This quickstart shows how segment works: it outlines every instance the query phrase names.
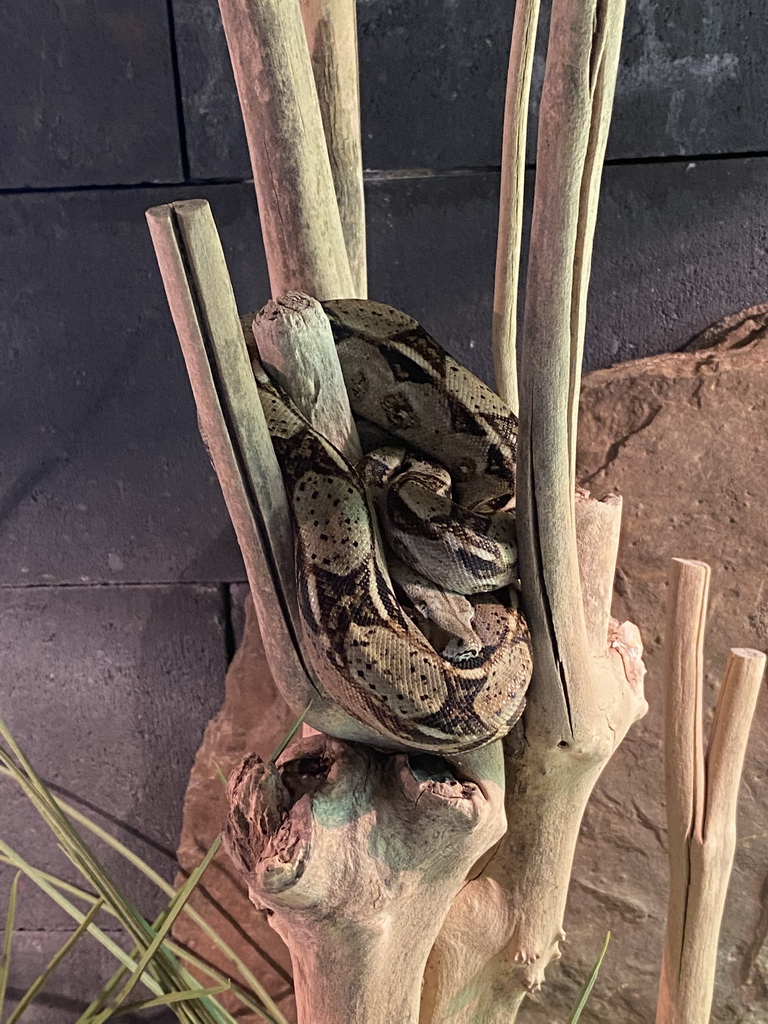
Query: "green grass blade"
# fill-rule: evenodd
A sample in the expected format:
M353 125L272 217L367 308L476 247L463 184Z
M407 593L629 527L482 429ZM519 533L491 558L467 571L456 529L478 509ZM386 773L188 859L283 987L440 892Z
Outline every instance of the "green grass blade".
M156 1007L170 1005L184 1001L188 1001L215 996L223 992L230 990L231 986L227 984L221 984L214 987L203 989L191 990L169 994L148 1000L126 1004L113 1013L114 1018Z
M221 837L217 836L200 864L189 876L185 883L176 893L169 904L161 926L157 930L154 937L139 960L132 976L126 983L116 998L114 1008L121 1006L138 982L147 966L158 951L162 942L180 913L217 851L221 843Z
M64 853L90 883L118 913L120 923L134 942L143 949L152 941L153 933L148 924L135 906L112 881L94 854L77 832L56 800L36 773L5 725L0 720L0 735L9 746L19 764L0 746L0 761L19 784L58 841ZM158 980L167 992L189 987L180 973L179 964L161 947L147 971ZM188 1013L190 1024L211 1024L211 1018L199 1013Z
M95 855L74 828L72 821L76 821L131 862L169 896L174 896L175 890L128 848L79 812L54 797L36 773L5 725L0 719L0 735L18 762L0 746L0 774L15 780L56 837L66 855L105 901L104 909L117 919L138 947L144 951L153 940L154 930L135 907L112 882ZM242 960L221 938L213 927L193 908L184 905L183 910L232 964L252 991L252 997L238 985L233 989L241 1001L265 1020L278 1024L286 1024L285 1019L264 988ZM179 956L211 975L211 966L191 956L186 950L166 941L158 947L155 958L148 966L155 987L150 990L162 995L163 987L172 991L194 987L195 981L178 963L174 956ZM85 916L62 896L63 892L92 904L96 897L72 885L25 865L22 870L78 922ZM209 1000L207 1005L216 1013L213 1018L201 1008L184 1018L201 1024L230 1019L224 1010ZM134 970L136 961L113 943L110 951L127 970ZM17 865L19 857L6 846L0 845L0 858ZM308 707L295 724L278 752L277 757L299 728ZM93 926L88 931L103 943L106 936ZM228 980L220 971L216 977ZM177 1016L184 1011L179 1006Z
M311 699L307 705L301 713L275 751L270 759L270 763L275 763L296 734L303 723L305 718L311 707L312 703Z
M10 862L28 877L62 909L80 925L88 914L83 912L57 891L56 887L39 873L33 866L29 864L3 841L0 839L0 850ZM95 923L91 923L86 931L91 935L120 962L129 968L133 969L134 963L126 952L103 932ZM161 995L162 991L153 978L145 978L144 982L154 994Z
M10 862L28 877L74 920L79 924L88 916L58 892L56 886L46 879L7 844L0 840L0 850ZM176 991L183 990L195 985L194 979L190 978L186 972L173 974L166 978L167 972L163 972L158 980L157 971L146 971L141 981L154 995L162 995L166 991ZM118 962L132 971L136 967L135 960L93 923L86 929ZM197 1020L204 1024L219 1024L215 1017L197 1014L188 1018L193 1021ZM119 915L113 911L113 915L120 919ZM103 909L108 910L108 905Z
M178 945L171 940L166 940L167 946L178 958L182 959L217 981L231 986L233 994L248 1008L259 1014L261 1018L271 1024L287 1024L279 1011L274 1016L267 1012L263 1006L255 1001L251 994L247 993L235 982L222 972L188 950ZM68 894L91 905L97 902L98 898L66 881L58 878L39 869L32 869L34 873L33 882L39 878L55 889ZM16 862L0 850L0 861L13 867ZM225 1024L235 1024L234 1018L223 1010ZM106 904L103 909L106 914L117 917L116 913ZM76 1024L83 1024L82 1016ZM185 912L190 908L185 907Z
M227 778L219 764L214 760L213 761L217 775L224 788L226 789L228 782Z
M14 876L11 886L4 935L2 951L0 955L0 1020L2 1016L10 969L12 940L15 920L19 881L23 872L19 870Z
M592 991L607 951L611 936L610 930L608 931L600 954L592 969L590 974L581 990L569 1017L567 1024L577 1024Z
M77 928L54 955L44 970L26 991L4 1024L16 1024L26 1009L42 989L50 978L54 971L84 934L88 931L89 927L103 906L102 898L98 898Z
M224 941L200 913L186 904L184 911L213 943L216 947L233 965L258 999L262 1001L264 1006L276 1024L287 1024L283 1016L264 988L245 963ZM137 855L112 835L74 808L63 801L59 801L62 808L69 817L87 829L95 836L122 856L148 878L162 891L169 896L173 896L176 890ZM0 775L5 773L0 769Z

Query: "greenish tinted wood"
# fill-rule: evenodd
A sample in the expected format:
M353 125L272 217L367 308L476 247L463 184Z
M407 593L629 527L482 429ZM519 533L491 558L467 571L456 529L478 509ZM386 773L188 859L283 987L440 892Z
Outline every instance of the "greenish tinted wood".
M517 330L519 282L522 241L525 169L530 90L540 5L540 0L519 0L516 4L506 90L503 135L499 213L492 328L495 376L498 393L516 414L519 409L516 336Z

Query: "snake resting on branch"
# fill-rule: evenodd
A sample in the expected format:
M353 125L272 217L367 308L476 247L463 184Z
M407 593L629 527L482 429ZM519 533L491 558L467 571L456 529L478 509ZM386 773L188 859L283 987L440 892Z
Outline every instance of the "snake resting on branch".
M347 299L322 303L331 325L353 413L364 437L374 435L361 462L354 468L332 444L310 426L285 393L254 364L260 398L285 485L295 533L297 596L305 652L315 675L328 695L352 716L398 744L447 753L479 747L506 734L522 712L531 670L530 638L518 604L514 512L516 418L495 393L447 354L414 319L390 307L373 301Z

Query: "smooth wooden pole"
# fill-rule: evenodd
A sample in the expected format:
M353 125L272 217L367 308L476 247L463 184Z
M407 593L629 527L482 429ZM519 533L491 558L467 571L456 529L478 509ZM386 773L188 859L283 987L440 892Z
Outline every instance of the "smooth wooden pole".
M731 649L705 756L703 734L703 650L710 569L705 563L674 559L671 569L665 652L665 765L670 873L667 921L656 1020L657 1024L708 1024L713 997L720 925L735 851L738 792L746 746L766 660L764 653L747 649Z
M499 215L493 310L493 346L496 386L499 394L516 414L519 408L516 346L519 280L522 241L524 192L528 113L534 53L541 0L516 0L507 82L503 128Z
M311 62L298 0L218 0L239 95L255 183L272 292L275 297L294 289L321 299L352 297L357 293L351 275Z
M335 190L352 277L357 297L367 297L366 240L359 88L359 68L357 36L356 0L301 0L301 10L308 42Z

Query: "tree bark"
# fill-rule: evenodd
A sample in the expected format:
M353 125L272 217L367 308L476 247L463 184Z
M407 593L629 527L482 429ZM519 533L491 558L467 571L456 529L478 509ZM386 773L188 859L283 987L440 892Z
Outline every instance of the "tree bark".
M230 777L229 792L231 810L225 833L225 845L247 880L251 899L270 913L270 922L291 949L296 981L299 1024L418 1024L421 983L426 960L444 918L472 865L501 837L505 828L502 755L499 743L457 758L385 753L320 735L296 742L274 766L251 756Z

